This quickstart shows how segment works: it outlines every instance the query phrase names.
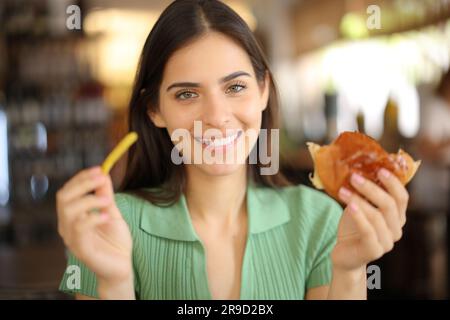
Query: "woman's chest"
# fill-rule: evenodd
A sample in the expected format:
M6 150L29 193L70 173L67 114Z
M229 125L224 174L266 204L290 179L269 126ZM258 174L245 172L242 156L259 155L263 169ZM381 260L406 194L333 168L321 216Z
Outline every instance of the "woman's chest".
M242 233L232 237L224 237L220 238L212 237L203 237L202 241L205 253L207 280L210 293L212 299L240 299L242 272L242 266L245 252L246 238L246 234Z
M134 260L136 279L136 289L141 299L282 299L303 299L305 281L308 271L304 266L303 256L296 251L289 250L289 244L268 234L259 236L251 235L244 240L237 241L238 244L214 242L205 240L199 241L175 241L162 238L153 238L145 248L141 248L139 241L135 241L134 254Z

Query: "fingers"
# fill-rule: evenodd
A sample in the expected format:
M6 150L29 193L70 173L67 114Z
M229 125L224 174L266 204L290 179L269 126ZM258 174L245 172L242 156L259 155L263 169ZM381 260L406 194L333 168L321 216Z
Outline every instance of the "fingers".
M56 196L58 204L64 205L100 187L104 184L107 179L107 177L101 173L97 174L93 174L89 172L81 172L69 181L63 188L58 191Z
M378 177L382 183L386 188L390 195L394 198L398 208L400 217L400 224L402 228L405 225L406 221L406 212L409 199L409 195L406 189L397 177L387 170L382 168L378 173Z
M79 172L68 181L66 183L64 186L65 187L71 188L73 185L77 185L78 184L82 181L88 179L88 178L97 176L102 173L101 168L102 167L96 166L94 167L88 168L83 170Z
M346 209L350 211L352 217L358 231L360 235L360 245L358 249L360 252L364 260L371 261L375 260L379 258L383 255L384 251L378 240L377 233L374 227L369 220L360 207L352 201Z
M99 213L101 214L90 214L83 218L76 220L74 227L74 232L79 235L83 235L84 234L90 229L106 222L109 218L108 214L104 213Z
M75 221L91 216L98 215L98 214L88 212L94 209L102 209L107 208L110 204L112 200L105 197L101 197L93 195L87 195L80 199L78 199L67 205L62 208L58 212L58 230L61 236L70 236Z
M70 233L64 237L64 240L68 246L73 250L78 251L83 251L82 247L86 245L83 235L87 234L90 230L96 227L109 221L109 216L105 213L98 214L90 214L76 220L74 223Z
M361 211L362 211L376 232L377 240L382 247L385 252L391 251L393 247L394 243L394 237L392 232L387 224L385 219L382 213L376 208L357 194L356 193L352 193L346 189L342 192L340 192L341 198L345 197L345 202L348 203L348 207L357 207ZM347 192L344 196L345 190Z
M353 207L355 206L364 213L368 220L370 222L376 233L378 242L382 247L384 252L388 252L392 250L394 245L393 235L380 211L378 210L365 200L356 194L354 194L350 203Z
M57 193L56 197L58 220L58 230L62 237L69 236L73 233L74 221L85 218L91 214L88 213L94 209L102 209L103 212L114 212L115 205L113 200L114 196L112 189L112 183L109 176L104 175L101 171L100 167L96 167L84 170L77 174L64 185ZM105 188L108 192L103 191L103 195L98 193ZM97 194L87 194L95 190Z
M105 208L109 206L112 200L110 198L106 197L91 195L86 196L67 205L67 206L63 213L64 217L69 219L75 216L83 213L87 213L94 209L100 209Z
M351 183L354 188L363 196L376 206L383 215L387 225L392 233L394 240L397 241L401 238L402 234L402 227L400 221L400 215L394 198L380 187L373 182L355 173L351 177Z
M96 195L99 196L107 198L113 200L114 198L114 190L112 181L110 176L106 174L104 182L100 187L96 189ZM111 218L118 219L116 218L121 218L121 214L118 210L114 202L115 201L111 201L107 207L105 208L107 212L111 215Z

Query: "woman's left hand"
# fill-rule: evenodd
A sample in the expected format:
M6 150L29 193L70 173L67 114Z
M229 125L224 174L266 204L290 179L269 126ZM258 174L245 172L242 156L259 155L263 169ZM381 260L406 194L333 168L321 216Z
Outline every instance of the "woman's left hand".
M352 186L359 192L354 194L345 188L341 188L339 195L342 201L347 205L345 209L338 228L337 241L332 253L333 268L343 271L351 271L359 269L382 256L393 249L394 243L402 238L402 229L406 222L406 212L409 196L408 192L395 175L385 169L381 169L378 173L379 178L386 190L357 174L352 174L351 181Z

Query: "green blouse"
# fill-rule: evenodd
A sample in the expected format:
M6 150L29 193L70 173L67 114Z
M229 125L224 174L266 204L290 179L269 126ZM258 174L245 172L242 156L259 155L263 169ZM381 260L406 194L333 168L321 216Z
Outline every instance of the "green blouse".
M307 289L329 284L331 280L331 266L330 254L335 244L338 223L343 210L338 203L323 193L302 185L276 189L257 187L249 184L247 191L247 208L249 225L248 236L243 260L240 295L240 299L303 299ZM207 277L205 252L204 247L193 227L184 196L175 204L169 207L158 207L138 197L124 193L115 193L115 202L130 228L133 240L133 259L135 290L138 299L211 299ZM97 298L96 283L96 276L69 252L68 257L68 266L60 284L60 290L70 294L78 293ZM74 290L72 280L73 265L77 265L81 277Z

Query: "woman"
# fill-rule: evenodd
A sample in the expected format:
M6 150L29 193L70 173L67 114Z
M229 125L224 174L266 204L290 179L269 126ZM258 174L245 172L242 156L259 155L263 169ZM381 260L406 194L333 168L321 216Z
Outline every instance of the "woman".
M72 271L66 273L61 283L61 290L77 294L77 298L136 299L323 299L366 298L366 265L392 249L394 242L400 239L409 195L399 181L384 169L379 174L387 192L357 175L352 180L358 194L341 189L341 200L347 204L343 214L340 206L326 195L304 186L289 186L280 174L265 175L262 170L269 165L258 157L256 163L251 163L252 150L265 149L274 162L272 134L268 139L242 133L274 129L278 109L275 86L265 58L245 22L231 9L219 1L185 0L173 2L161 15L145 43L130 103L129 125L140 137L136 145L130 149L125 177L119 193L114 194L111 180L96 167L78 173L57 192L57 206L60 233L70 251L68 270L80 270L80 277L73 282ZM198 150L215 158L237 151L239 142L244 143L243 154L238 152L231 162L190 161ZM188 133L183 144L179 144L175 133L180 129ZM98 207L103 212L98 215L89 212ZM183 157L183 164L177 164L177 155ZM202 126L200 132L196 126L199 121Z

